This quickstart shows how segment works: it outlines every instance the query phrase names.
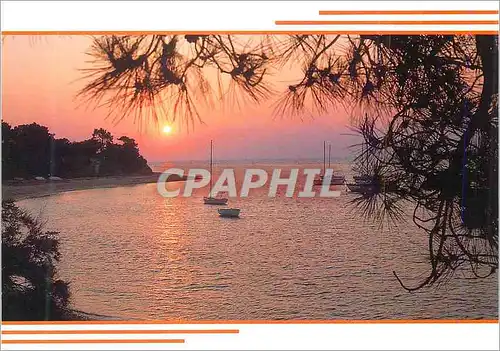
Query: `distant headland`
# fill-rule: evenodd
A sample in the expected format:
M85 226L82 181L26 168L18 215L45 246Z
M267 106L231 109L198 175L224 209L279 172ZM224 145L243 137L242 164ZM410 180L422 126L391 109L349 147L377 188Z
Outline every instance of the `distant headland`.
M115 141L111 133L102 128L96 129L88 140L72 142L65 138L58 138L46 127L35 123L20 125L13 127L6 122L2 122L2 198L7 199L20 200L24 199L51 195L62 192L98 188L123 186L157 182L158 174L154 173L147 163L146 159L140 154L138 146L134 139L122 135ZM168 181L181 181L185 178L171 176Z
M58 138L46 127L35 123L20 125L13 127L2 121L2 180L37 179L55 177L54 179L61 178L71 178L128 175L148 175L153 173L146 160L141 155L135 140L126 136L121 136L115 141L111 133L101 128L95 130L88 140L72 142L65 138Z

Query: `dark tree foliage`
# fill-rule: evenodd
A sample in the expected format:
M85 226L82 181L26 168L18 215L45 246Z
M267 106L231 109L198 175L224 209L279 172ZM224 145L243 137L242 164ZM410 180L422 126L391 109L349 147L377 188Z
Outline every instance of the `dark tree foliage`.
M413 206L413 222L428 235L430 271L428 278L410 290L433 284L448 277L460 267L468 267L478 278L493 274L498 266L498 147L498 44L496 36L450 36L440 35L384 36L298 35L288 36L266 36L259 39L229 36L165 36L150 36L104 36L95 38L89 53L94 59L90 67L84 70L87 84L79 94L90 103L109 106L110 114L119 120L128 116L154 121L165 117L171 120L182 118L189 124L201 118L196 109L196 105L221 100L237 103L242 96L258 103L276 94L275 110L278 115L298 116L310 113L328 113L340 105L351 113L353 126L364 141L355 163L360 172L374 175L376 185L371 192L354 199L355 206L371 218L397 220L403 213L403 203ZM278 94L272 84L272 73L290 66L302 67L302 75Z
M413 222L428 234L431 273L419 286L407 288L413 290L445 278L462 266L468 266L476 277L485 277L495 273L498 266L498 77L498 53L496 36L463 37L443 36L421 36L416 37L380 37L368 38L358 44L368 50L375 42L384 70L383 80L370 83L376 75L378 65L369 63L369 54L363 55L357 64L365 77L358 79L361 86L358 97L365 95L371 106L382 108L388 104L390 118L383 119L386 114L374 113L360 120L358 129L367 146L365 152L358 160L369 159L368 172L380 175L379 187L375 192L359 199L359 203L374 205L374 209L395 213L399 203L409 200L414 205Z
M138 147L134 140L127 137L121 137L128 141L127 145L122 145L121 141L115 144L111 133L103 129L95 129L91 138L80 142L71 142L66 139L57 139L49 132L48 128L35 123L28 125L20 125L13 128L6 122L2 122L2 179L11 179L15 177L58 176L66 178L96 176L142 174L148 174L152 172L145 159L140 155Z
M95 39L88 53L93 58L92 67L83 70L85 78L92 80L78 95L96 105L109 107L109 116L119 121L127 115L132 115L137 120L145 116L149 120L157 121L165 117L174 122L179 115L188 124L201 120L197 106L201 104L213 106L214 102L220 100L216 92L235 103L239 102L240 97L248 96L252 101L257 101L271 92L270 85L263 79L267 71L266 65L270 62L264 46L260 44L253 50L240 40L230 36L155 36L104 36ZM219 73L223 75L214 86L206 75L212 73ZM231 91L227 94L221 90L226 81L230 84ZM233 94L235 88L241 89L245 94Z
M2 201L2 320L65 320L74 318L68 307L70 294L68 282L58 279L55 264L59 261L60 256L57 232L44 232L40 222L24 211L19 208L12 201Z
M101 153L106 150L109 146L113 144L113 137L110 132L109 132L102 128L98 128L100 129L94 129L92 136L92 140L96 142L99 147L98 152Z
M18 175L32 175L36 176L50 174L50 168L51 141L53 137L49 132L48 128L34 123L27 125L21 125L13 128L5 122L2 122L2 174L4 178L8 179Z

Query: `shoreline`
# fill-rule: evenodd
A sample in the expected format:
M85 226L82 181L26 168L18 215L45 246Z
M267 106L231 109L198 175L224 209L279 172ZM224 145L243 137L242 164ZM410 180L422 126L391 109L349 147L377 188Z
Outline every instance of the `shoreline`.
M16 201L45 197L73 191L130 186L152 183L157 183L160 173L155 173L148 175L114 176L104 177L82 178L77 178L54 181L47 180L43 181L29 180L10 184L6 182L2 184L2 200L6 200L10 199ZM171 175L168 180L168 182L184 181L188 178Z

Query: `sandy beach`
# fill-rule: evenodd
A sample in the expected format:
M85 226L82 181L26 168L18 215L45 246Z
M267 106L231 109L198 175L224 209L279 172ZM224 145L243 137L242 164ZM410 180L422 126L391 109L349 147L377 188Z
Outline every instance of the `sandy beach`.
M118 176L94 178L83 178L67 179L55 181L47 181L28 180L16 182L4 182L2 185L2 199L5 200L11 199L17 201L32 198L44 197L65 192L90 189L99 188L106 188L138 185L136 184L156 183L160 173L154 173L150 175L126 176ZM186 178L173 175L169 177L168 181L182 181Z

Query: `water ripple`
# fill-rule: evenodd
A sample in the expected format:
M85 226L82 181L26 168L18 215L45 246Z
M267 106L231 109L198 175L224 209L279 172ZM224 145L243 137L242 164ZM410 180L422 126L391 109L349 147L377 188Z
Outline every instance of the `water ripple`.
M231 199L231 206L242 207L242 220L221 220L213 207L203 206L201 193L191 198L164 199L157 194L155 183L125 188L99 189L62 194L58 196L22 201L20 205L38 213L41 208L50 228L61 232L61 250L63 257L60 269L62 278L71 280L73 307L86 312L123 318L171 319L279 319L476 318L498 318L498 276L483 280L472 280L458 274L443 288L433 288L407 294L395 280L392 271L397 271L408 284L415 283L429 271L426 261L427 244L425 235L411 224L400 224L396 230L380 229L377 225L358 219L349 206L350 195L327 199L268 198L266 192L253 191L247 199Z

